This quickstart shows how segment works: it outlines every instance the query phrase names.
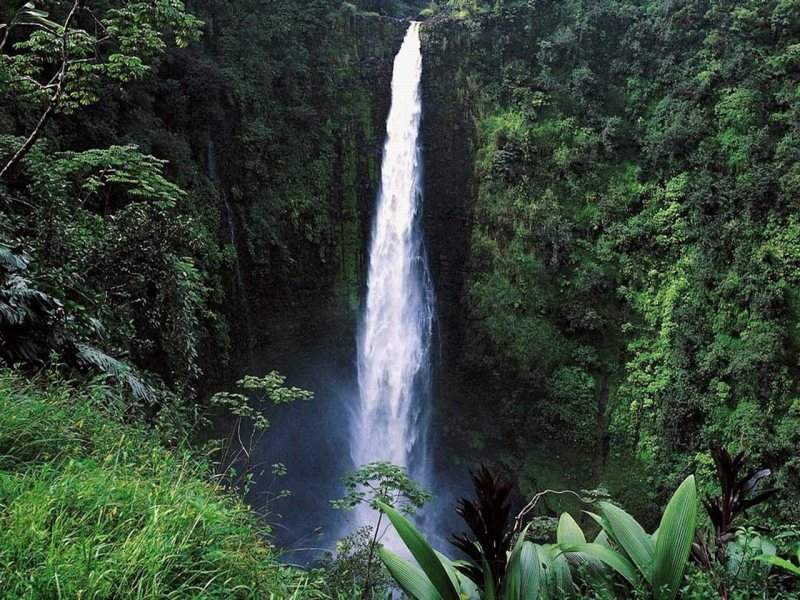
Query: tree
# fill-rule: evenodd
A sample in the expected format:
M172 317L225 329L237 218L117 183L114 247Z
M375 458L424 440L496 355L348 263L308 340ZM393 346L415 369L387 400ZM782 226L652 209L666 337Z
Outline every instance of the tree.
M233 483L248 486L252 475L250 468L251 455L258 439L271 424L264 414L264 406L268 403L275 406L288 404L298 401L311 401L314 396L313 392L295 387L285 386L286 377L276 371L272 371L261 377L248 375L236 383L243 392L218 392L211 397L210 404L224 409L235 417L220 460L219 469L223 474L233 475ZM281 464L274 464L272 468L274 476L285 476L285 467ZM250 421L249 437L243 438L243 421ZM279 495L284 496L287 491L282 491Z
M27 111L41 110L40 116L22 143L0 168L0 179L6 178L38 140L51 117L58 111L68 113L98 101L99 87L106 80L122 83L142 78L165 47L164 37L171 32L177 45L184 46L199 36L201 21L185 11L182 0L157 0L149 2L124 2L103 12L96 12L91 0L56 1L51 14L36 8L34 2L13 2L10 20L0 28L0 59L0 79L7 95L18 98Z
M373 590L372 573L372 565L380 540L385 532L380 532L384 513L382 506L390 506L407 515L413 514L431 498L431 494L421 488L409 477L405 468L386 462L374 462L363 466L354 472L348 474L344 479L345 497L331 502L334 508L348 510L364 505L378 511L378 517L369 546L366 564L366 573L362 591L362 598L368 598Z

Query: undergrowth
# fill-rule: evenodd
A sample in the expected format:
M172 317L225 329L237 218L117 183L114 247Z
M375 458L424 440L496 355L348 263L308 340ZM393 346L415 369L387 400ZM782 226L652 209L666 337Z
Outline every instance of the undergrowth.
M301 571L279 564L267 537L270 531L249 512L248 508L215 482L208 462L186 448L168 449L162 446L155 431L131 418L112 389L100 383L76 388L59 381L26 381L10 371L0 371L0 599L55 599L256 598L319 598L318 583Z

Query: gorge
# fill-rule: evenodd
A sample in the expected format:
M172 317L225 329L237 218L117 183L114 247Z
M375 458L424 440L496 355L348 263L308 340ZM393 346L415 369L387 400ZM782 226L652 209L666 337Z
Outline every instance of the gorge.
M226 598L228 579L254 591L249 597L349 599L338 576L363 569L368 546L357 534L377 513L335 509L347 473L374 460L398 464L433 495L416 522L439 550L455 558L446 536L465 527L454 510L458 496L472 497L469 475L482 464L508 483L511 514L546 490L575 491L540 498L528 539L543 547L555 539L565 511L589 537L597 533L583 503L612 501L653 532L679 487L693 480L698 498L717 498L720 446L740 454L775 492L740 520L785 556L793 557L800 515L800 224L797 199L800 193L800 3L795 0L281 0L13 1L0 6L0 352L0 598L120 597L139 584L143 599L208 587L208 598ZM775 569L766 574L753 566L738 597L792 598L799 584ZM693 558L678 597L730 597ZM648 595L616 577L623 595Z

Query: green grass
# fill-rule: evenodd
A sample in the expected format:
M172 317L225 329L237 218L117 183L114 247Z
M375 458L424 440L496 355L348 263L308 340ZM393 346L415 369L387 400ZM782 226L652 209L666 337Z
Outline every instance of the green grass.
M9 599L293 598L321 597L303 573L280 564L266 537L269 531L254 518L246 506L213 482L208 465L187 450L164 449L154 432L125 418L123 409L115 404L113 395L101 385L77 389L59 382L33 384L8 371L0 371L0 599Z

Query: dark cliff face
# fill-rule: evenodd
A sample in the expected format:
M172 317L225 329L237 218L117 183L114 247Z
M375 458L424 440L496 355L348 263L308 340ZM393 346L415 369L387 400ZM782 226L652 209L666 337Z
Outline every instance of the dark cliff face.
M360 291L364 288L366 244L380 178L380 159L391 95L392 63L408 26L404 20L343 10L325 14L309 31L301 14L286 14L287 26L299 29L288 35L285 49L279 38L286 33L270 31L269 15L256 14L243 20L237 11L212 10L209 6L206 59L219 66L222 76L220 89L215 90L214 118L209 134L217 155L221 243L230 244L229 218L233 218L236 258L228 274L233 337L242 346L261 347L278 338L313 338L319 329L337 328L348 343L352 342Z
M518 455L513 440L519 429L533 419L528 415L540 412L540 390L522 377L515 379L496 366L500 351L488 343L484 330L495 315L502 319L505 308L498 302L496 313L483 314L475 310L474 281L486 267L486 257L481 255L480 235L486 225L480 223L492 201L489 192L493 172L486 172L486 157L494 152L492 139L486 132L492 118L514 102L514 83L509 84L508 74L537 55L537 45L548 24L539 22L530 10L509 10L499 14L486 14L479 19L461 20L444 14L428 20L423 27L423 144L425 177L424 228L437 300L439 360L436 370L436 430L440 433L439 471L451 469L452 460L443 457L460 456L462 462L495 461L532 478L556 485L570 485L574 480L592 481L599 454L567 456L557 445L530 441ZM548 460L557 454L567 474L550 469ZM537 369L540 361L530 360L529 370Z
M463 76L464 58L468 53L470 40L459 24L449 21L431 21L422 28L423 77L422 82L423 106L422 131L424 174L424 208L423 223L431 273L435 288L438 325L437 329L440 363L436 370L440 389L444 387L448 374L458 362L462 345L464 321L463 289L468 246L470 206L474 196L474 154L476 137L473 95Z

